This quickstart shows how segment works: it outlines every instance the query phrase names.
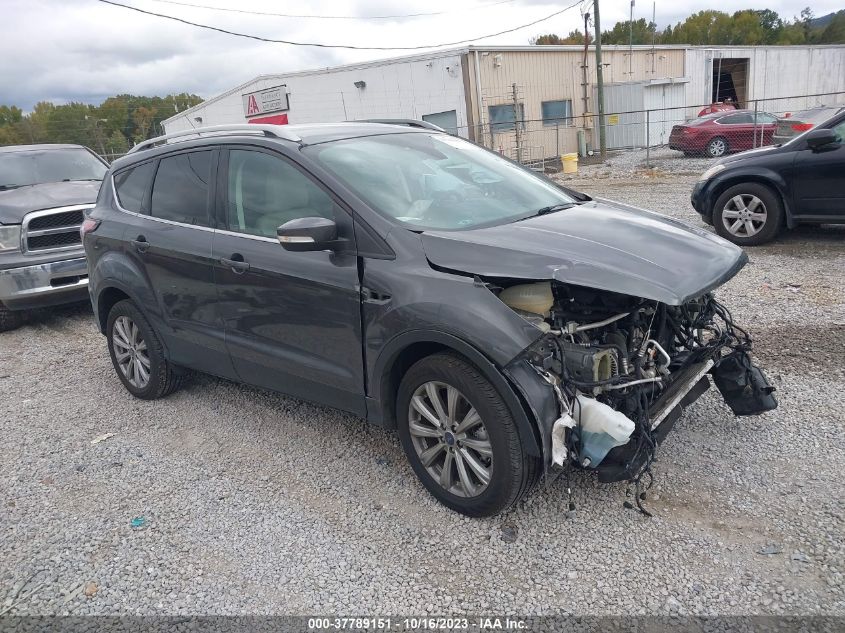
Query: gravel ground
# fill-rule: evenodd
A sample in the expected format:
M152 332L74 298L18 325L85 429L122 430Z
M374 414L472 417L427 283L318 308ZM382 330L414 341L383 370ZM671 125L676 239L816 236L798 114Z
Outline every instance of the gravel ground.
M845 345L845 226L797 229L774 244L749 250L750 265L718 293L757 340L756 355L779 389L780 409L764 416L736 419L712 389L685 414L661 449L648 518L623 508L625 485L602 485L582 472L572 480L577 511L567 519L564 483L544 484L509 514L486 520L470 520L438 506L415 480L395 435L338 412L201 375L172 397L152 403L132 399L113 374L104 342L84 305L55 310L0 338L0 614L276 614L289 613L473 614L490 612L518 614L845 614L845 493L841 475L845 468L845 375L841 356ZM688 203L689 188L707 161L676 159L667 154L645 172L629 156L607 166L586 167L565 182L586 192L650 208L700 224Z

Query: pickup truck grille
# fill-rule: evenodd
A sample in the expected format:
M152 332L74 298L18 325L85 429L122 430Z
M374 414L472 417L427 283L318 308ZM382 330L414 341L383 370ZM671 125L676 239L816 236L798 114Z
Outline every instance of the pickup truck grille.
M95 205L89 204L51 209L30 213L24 219L22 225L22 244L24 253L38 253L59 250L68 250L81 248L81 239L79 231L84 219L84 212Z

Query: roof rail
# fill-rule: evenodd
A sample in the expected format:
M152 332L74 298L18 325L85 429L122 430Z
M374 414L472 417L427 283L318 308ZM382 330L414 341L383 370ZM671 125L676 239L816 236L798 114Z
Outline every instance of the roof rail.
M426 129L442 132L448 132L443 128L441 127L426 121L413 119L360 119L353 122L366 123L372 123L396 125Z
M288 130L284 126L268 124L228 124L224 125L209 126L174 132L142 141L130 149L128 153L140 151L172 139L197 136L201 138L203 134L215 135L223 135L237 133L261 133L266 136L278 138L295 142L300 142L301 138Z

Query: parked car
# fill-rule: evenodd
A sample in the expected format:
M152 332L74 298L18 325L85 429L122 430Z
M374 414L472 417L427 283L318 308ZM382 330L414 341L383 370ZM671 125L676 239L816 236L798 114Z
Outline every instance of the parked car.
M835 105L833 106L821 106L797 112L793 114L788 114L779 120L772 138L773 144L782 144L787 142L796 136L811 129L841 112L845 112L845 105Z
M85 211L93 208L101 181L107 170L107 165L92 151L80 145L57 145L0 146L0 331L10 330L20 325L28 310L87 299L87 268L79 232Z
M670 149L681 151L686 155L706 155L712 157L720 157L730 153L750 149L756 146L771 144L778 117L767 113L748 110L735 110L731 112L718 112L703 116L683 124L673 126L669 140Z
M715 102L700 111L697 116L702 117L706 115L722 112L732 112L736 110L736 105L732 102Z
M773 239L785 227L792 228L801 223L829 224L845 222L845 121L845 111L782 145L760 148L722 159L703 173L691 196L692 205L707 223L713 224L718 234L739 245L758 245Z
M750 342L710 292L736 274L747 260L742 250L710 233L651 212L589 199L468 141L429 129L368 123L212 127L146 141L112 165L96 205L81 229L89 262L91 300L119 381L135 397L154 400L174 391L189 368L341 409L398 432L405 452L423 485L446 506L471 516L492 515L516 503L551 465L597 469L603 480L637 479L650 462L655 449L685 408L709 386L708 372L737 414L757 413L777 406L768 385L747 354Z

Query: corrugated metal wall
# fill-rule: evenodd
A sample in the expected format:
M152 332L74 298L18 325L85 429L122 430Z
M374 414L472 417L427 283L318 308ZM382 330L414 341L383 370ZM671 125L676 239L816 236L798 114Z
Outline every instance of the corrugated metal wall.
M763 47L734 47L690 48L686 50L686 75L690 77L686 97L689 116L694 116L698 106L710 103L712 93L713 69L720 57L724 59L749 59L746 96L747 101L759 101L758 108L778 114L801 109L825 102L845 101L842 96L822 97L810 97L805 95L845 92L845 46L767 46Z
M585 113L583 87L583 50L561 49L554 47L539 47L535 50L470 51L467 55L471 70L469 98L473 112L479 112L476 82L480 78L481 92L480 120L484 126L480 140L489 146L510 154L515 144L516 131L491 132L489 128L489 106L512 103L515 83L519 101L524 104L524 116L527 122L522 141L524 145L548 156L577 151L577 129L583 127L592 128L593 122L582 117ZM684 73L684 51L680 49L634 49L630 56L627 47L607 47L603 49L604 79L606 84L643 81L664 78L682 78ZM558 127L542 124L542 101L571 99L574 118L573 124ZM595 57L592 47L587 54L587 89L589 111L595 112L593 89L595 82ZM622 93L613 108L606 104L605 111L609 113L642 108L642 96L628 103ZM478 58L478 73L474 72L474 60Z
M201 117L201 126L246 122L241 95L283 84L288 87L290 108L288 115L289 123L333 122L369 118L402 118L421 119L425 115L454 110L460 134L466 136L467 122L460 52L443 56L434 55L411 60L388 61L323 71L266 77L247 84L165 123L167 132L189 129L200 124L194 118ZM366 86L358 89L354 83L364 81Z

